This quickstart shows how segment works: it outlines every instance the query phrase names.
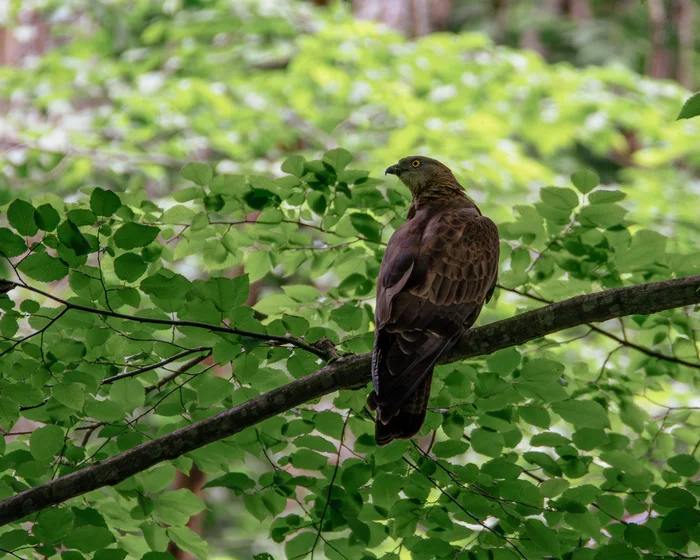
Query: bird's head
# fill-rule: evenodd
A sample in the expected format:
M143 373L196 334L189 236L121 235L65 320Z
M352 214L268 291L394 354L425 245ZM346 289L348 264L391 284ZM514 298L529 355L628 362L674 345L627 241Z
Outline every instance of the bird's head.
M439 161L425 156L411 156L400 159L398 163L387 168L384 174L392 174L397 176L411 191L414 196L417 196L427 188L443 185L447 185L451 186L455 185L461 189L450 169Z

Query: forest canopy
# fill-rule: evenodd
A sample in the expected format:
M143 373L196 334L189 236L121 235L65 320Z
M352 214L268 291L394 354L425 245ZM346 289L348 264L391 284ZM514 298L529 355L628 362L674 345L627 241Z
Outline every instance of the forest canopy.
M315 7L307 2L156 2L142 1L46 3L34 12L51 31L51 47L19 66L0 66L2 168L0 172L0 496L0 556L72 560L212 558L560 558L583 560L696 557L700 549L698 400L700 260L697 214L700 120L675 120L691 93L673 81L642 76L620 63L594 67L547 61L537 52L504 46L480 32L436 32L413 40L379 23L354 17L348 6ZM387 241L409 212L410 191L382 171L400 158L417 152L447 163L480 209L497 223L501 239L499 285L473 331L436 371L426 423L417 438L377 448L367 405L376 277Z

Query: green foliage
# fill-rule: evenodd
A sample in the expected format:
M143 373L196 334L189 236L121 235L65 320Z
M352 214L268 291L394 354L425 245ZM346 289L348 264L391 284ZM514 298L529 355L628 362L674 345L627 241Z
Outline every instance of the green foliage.
M122 3L98 5L121 26L99 25L99 37L82 35L38 61L36 70L4 68L0 89L19 89L42 116L67 100L89 99L99 90L101 107L65 124L76 149L59 170L59 147L33 142L3 168L0 243L3 271L29 286L0 294L0 427L12 434L19 419L40 427L0 440L0 499L105 459L319 370L321 358L278 337L311 345L326 337L341 355L371 351L374 287L385 244L408 212L409 192L393 178L383 182L375 173L410 152L432 154L449 164L485 213L497 221L502 239L501 286L479 320L487 323L542 304L532 297L559 300L590 292L699 272L695 205L687 201L698 163L696 125L671 122L685 91L617 68L550 66L531 53L495 48L483 35L433 35L412 43L341 11L314 12L305 4L247 2L167 9L158 3L136 2L126 18ZM347 391L307 404L106 488L0 528L0 548L22 555L160 560L171 542L201 558L231 549L230 537L248 558L259 552L255 540L277 556L325 555L330 558L519 558L661 558L698 553L698 412L690 398L697 393L698 314L673 310L602 326L616 338L583 327L464 362L437 367L423 437L377 449L364 403L366 390ZM177 472L188 473L195 466L207 475L204 499L171 486ZM204 540L185 526L200 511L208 515ZM264 70L265 62L291 56L285 69ZM26 127L26 138L43 138L42 128ZM20 130L21 111L3 117Z
M695 94L688 99L684 104L681 110L676 119L676 120L687 119L700 115L700 94Z
M3 295L3 424L7 429L22 415L47 425L6 445L4 470L13 469L24 485L37 485L49 478L53 464L59 475L138 445L147 433L161 434L202 418L318 369L318 357L298 347L270 347L238 331L212 333L203 328L142 322L149 318L224 324L258 335L304 337L309 344L328 335L341 353L369 351L372 313L363 302L372 291L387 231L407 209L407 198L387 206L380 185L363 186L369 175L358 172L355 186L328 177L324 162L341 173L350 162L345 151L336 150L313 162L298 156L284 167L295 174L276 179L244 174L233 189L223 188L220 176L199 163L184 173L204 191L191 199L177 232L162 220L168 211L151 202L142 213L123 195L95 190L74 205L74 217L89 206L95 218L66 222L82 240L99 239L89 254L105 248L99 262L75 251L75 236L45 233L27 247L20 244L32 203L16 205L0 246L8 261L35 282L52 283L68 276L72 294L57 305L25 298L16 312L13 301ZM227 488L251 518L270 525L270 535L292 558L320 547L328 556L354 556L401 541L415 557L451 557L471 540L508 558L514 553L559 557L576 551L579 536L594 540L600 549L595 558L690 550L697 538L697 486L690 481L698 469L691 437L678 445L668 440L667 429L692 430L697 416L677 413L655 422L635 401L642 397L612 353L605 362L615 369L589 370L588 362L565 360L567 346L547 348L553 341L543 341L535 357L513 347L462 365L439 366L433 388L433 407L422 433L438 430L430 455L401 441L376 449L371 419L362 411L363 393L338 394L331 410L317 411L312 403L174 461L173 467L186 471L194 464L212 476L207 486ZM655 232L595 219L591 209L616 203L595 196L599 178L586 170L571 179L585 198L564 187L542 189L543 221L564 211L568 227L555 226L549 252L534 259L519 245L507 246L502 282L526 290L528 286L547 291L553 280L573 286L618 285L631 278L654 278L674 256L666 251L666 238ZM64 504L40 514L32 534L2 533L8 543L37 543L47 555L59 545L81 552L158 554L169 541L203 559L208 545L185 524L207 506L187 489L166 491L175 469L157 467L121 483L109 492L119 505L107 507L108 496L98 493L77 505ZM671 323L684 332L697 321L679 312L668 312L670 323L642 317L632 323L642 339L658 345ZM224 377L215 376L209 367L193 364L182 374L168 375L167 360L187 347L212 352ZM689 383L692 374L677 364L648 359L633 365L655 387L666 379ZM171 270L179 260L196 254L215 275L192 280ZM252 278L275 278L283 287L263 296L252 310L246 306ZM260 474L241 470L246 453L279 465ZM299 282L329 273L337 278L322 301L316 288ZM247 196L256 189L275 194L257 219L249 217L259 204ZM621 524L625 516L653 509L661 516L652 522ZM321 191L329 195L321 214L312 209L310 194ZM216 183L223 204L213 215L206 200ZM246 273L230 279L217 272L240 263ZM341 441L352 453L337 465ZM113 531L125 521L128 539ZM107 379L127 370L134 374L114 381ZM498 530L485 529L488 518L496 519ZM81 441L79 434L86 429L97 434ZM69 301L81 302L81 311L71 308ZM18 344L19 330L31 333ZM667 470L649 459L667 461ZM115 315L100 319L101 308ZM681 349L683 334L673 344Z

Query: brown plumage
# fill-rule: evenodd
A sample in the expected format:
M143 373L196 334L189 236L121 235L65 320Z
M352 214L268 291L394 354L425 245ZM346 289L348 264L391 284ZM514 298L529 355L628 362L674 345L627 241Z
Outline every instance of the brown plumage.
M379 272L375 321L375 340L372 362L373 390L368 399L369 407L377 412L375 437L378 445L385 445L397 438L409 439L419 431L425 419L434 367L441 356L446 355L464 332L477 318L484 303L490 299L496 283L499 254L499 238L497 228L466 195L448 167L433 159L420 156L403 158L385 172L396 175L411 190L413 197L407 221L398 228L389 241Z

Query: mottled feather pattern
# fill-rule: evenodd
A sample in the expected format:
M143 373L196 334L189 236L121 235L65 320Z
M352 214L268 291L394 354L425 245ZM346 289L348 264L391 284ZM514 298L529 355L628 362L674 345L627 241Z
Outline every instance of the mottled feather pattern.
M376 440L382 446L396 438L410 438L419 431L426 415L433 369L438 360L452 348L466 329L474 323L484 303L490 298L496 282L499 248L498 232L494 223L482 215L477 207L467 198L449 170L434 160L421 158L441 172L445 169L452 181L426 181L422 189L415 193L408 220L397 229L388 244L378 278L375 320L375 340L372 369L374 389L369 401L371 407L377 411ZM399 176L410 187L416 184Z

